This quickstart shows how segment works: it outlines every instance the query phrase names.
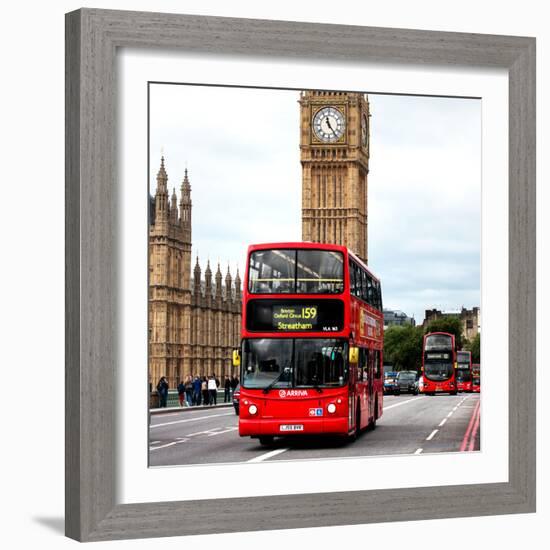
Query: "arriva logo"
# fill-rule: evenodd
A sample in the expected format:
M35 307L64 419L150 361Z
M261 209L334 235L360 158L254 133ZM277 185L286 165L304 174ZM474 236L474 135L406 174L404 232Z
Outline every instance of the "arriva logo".
M279 390L279 397L283 398L288 397L299 397L308 396L308 391L306 390Z

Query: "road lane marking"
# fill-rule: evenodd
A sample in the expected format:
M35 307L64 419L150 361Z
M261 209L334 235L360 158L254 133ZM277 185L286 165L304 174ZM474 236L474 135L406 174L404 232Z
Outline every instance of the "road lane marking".
M480 419L480 405L477 409L476 419L474 425L470 434L470 442L468 447L468 451L472 451L474 450L475 440L479 429Z
M440 430L436 429L425 439L428 441L430 441L436 434L436 433Z
M228 412L230 413L217 414L200 417L195 417L193 418L174 421L164 423L156 424L151 424L150 427L151 429L154 428L182 423L192 422L202 420L218 417L225 416L234 415L234 412Z
M418 448L414 453L416 455L417 455L421 454L423 450L422 448Z
M150 447L150 451L152 451L169 447L177 444L181 442L175 441L174 441L167 444L156 447Z
M197 435L200 435L205 434L210 432L208 431L199 431L201 432L197 432L190 434L188 434L184 437L193 437Z
M474 408L466 431L459 450L461 452L465 451L468 444L469 438L474 426L475 422L476 416L478 412L480 404L480 400L478 400Z
M232 427L224 430L211 433L208 434L208 437L214 436L226 433L237 430L239 428L235 427Z
M454 411L450 411L447 416L447 418L450 418L452 415Z
M290 449L288 448L280 448L282 449L277 449L263 454L256 457L247 461L247 462L252 463L254 463L264 461L270 458L280 454Z
M447 419L448 418L444 418L440 423L438 426L440 427L442 426L446 423Z
M161 441L152 441L151 440L150 445L153 445L161 443Z
M210 434L208 434L208 437L215 435L225 434L229 432L234 432L234 431L239 429L240 428L231 427L233 428L228 428L225 430L220 431L222 432L214 432Z
M385 411L395 407L398 407L407 403L418 400L419 398L420 397L417 397L391 405L387 407L383 407L383 411Z

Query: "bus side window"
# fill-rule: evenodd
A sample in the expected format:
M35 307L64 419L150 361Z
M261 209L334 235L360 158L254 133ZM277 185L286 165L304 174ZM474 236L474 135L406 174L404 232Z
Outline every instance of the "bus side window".
M350 291L352 295L356 295L356 276L353 262L351 260L349 263L350 290Z
M374 289L373 285L374 283L372 277L369 275L367 275L367 300L368 304L374 307L376 307L376 305L374 299Z
M374 363L375 361L374 368L374 374L375 378L380 378L381 374L380 352L379 350L375 350L377 351L374 351Z
M360 348L360 380L367 381L368 377L368 366L369 354L369 350L365 348Z

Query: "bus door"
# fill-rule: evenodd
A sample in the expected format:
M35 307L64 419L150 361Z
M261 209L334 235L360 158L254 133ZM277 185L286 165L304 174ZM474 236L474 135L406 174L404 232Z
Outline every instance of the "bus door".
M373 350L369 350L368 353L368 417L370 418L375 416L375 410L374 412L375 402L374 396L375 392L374 389L375 367L375 363L377 359L377 353Z
M356 392L359 373L360 372L361 354L359 349L358 361L353 363L350 360L349 369L348 398L348 431L351 431L355 429L356 419L356 411L359 397Z

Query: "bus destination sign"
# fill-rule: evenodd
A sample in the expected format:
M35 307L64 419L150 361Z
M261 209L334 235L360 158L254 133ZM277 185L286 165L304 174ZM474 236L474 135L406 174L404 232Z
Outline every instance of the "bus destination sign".
M286 300L259 299L249 301L247 305L247 330L258 332L337 332L342 330L344 321L344 308L342 300L306 300L294 301Z
M318 316L318 310L317 306L306 306L300 304L296 305L273 306L273 328L283 331L312 331L317 324Z
M448 353L433 353L427 352L426 355L426 359L448 359L450 358L450 354Z

